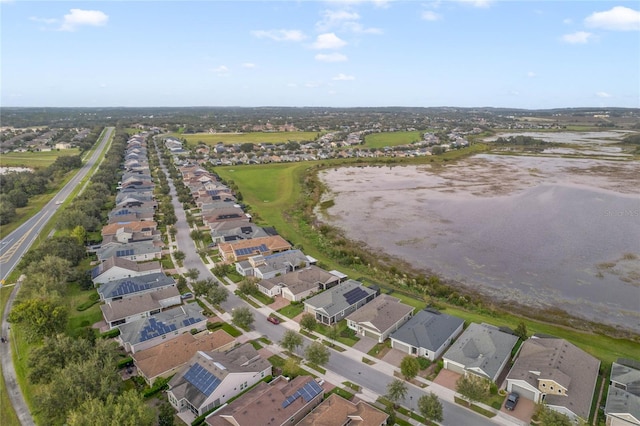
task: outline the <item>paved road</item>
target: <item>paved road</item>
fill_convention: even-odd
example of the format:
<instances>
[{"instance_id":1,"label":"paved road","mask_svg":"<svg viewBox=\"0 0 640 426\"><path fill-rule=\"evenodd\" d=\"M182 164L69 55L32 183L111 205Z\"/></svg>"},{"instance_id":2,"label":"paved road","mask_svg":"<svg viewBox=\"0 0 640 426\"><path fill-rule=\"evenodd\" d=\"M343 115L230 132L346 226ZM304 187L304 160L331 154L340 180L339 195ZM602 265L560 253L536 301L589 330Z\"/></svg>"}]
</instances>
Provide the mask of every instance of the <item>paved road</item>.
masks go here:
<instances>
[{"instance_id":1,"label":"paved road","mask_svg":"<svg viewBox=\"0 0 640 426\"><path fill-rule=\"evenodd\" d=\"M102 140L91 156L76 174L50 202L39 212L9 235L2 241L0 249L0 277L5 280L34 241L53 214L59 206L58 201L63 202L86 175L99 158L111 135L114 131L114 127L109 127L104 133ZM20 423L24 426L30 426L35 424L16 379L16 375L12 359L12 350L18 350L10 333L9 324L6 320L14 299L19 290L20 282L14 287L3 312L1 332L3 337L9 338L9 342L0 344L0 358L7 392Z\"/></svg>"},{"instance_id":2,"label":"paved road","mask_svg":"<svg viewBox=\"0 0 640 426\"><path fill-rule=\"evenodd\" d=\"M386 395L386 385L395 378L366 364L331 350L330 360L324 367L328 370L379 395ZM196 268L200 273L199 279L212 278L225 287L210 271L197 253L195 244L190 237L191 230L188 226L185 213L182 204L178 202L175 188L166 168L161 159L161 168L166 173L177 220L175 226L177 230L176 239L179 249L185 253L184 268ZM451 426L495 426L496 422L450 402L441 399L443 406L443 419L442 425ZM265 336L274 343L280 342L287 327L273 325L266 320L266 315L259 311L253 309L255 320L252 326L253 331ZM426 390L410 385L406 400L401 404L407 408L415 410L418 398L428 392L428 387ZM250 306L233 293L229 293L228 300L220 305L227 312L231 312L234 308ZM304 336L305 346L312 341ZM300 348L298 354L302 354L305 348Z\"/></svg>"}]
</instances>

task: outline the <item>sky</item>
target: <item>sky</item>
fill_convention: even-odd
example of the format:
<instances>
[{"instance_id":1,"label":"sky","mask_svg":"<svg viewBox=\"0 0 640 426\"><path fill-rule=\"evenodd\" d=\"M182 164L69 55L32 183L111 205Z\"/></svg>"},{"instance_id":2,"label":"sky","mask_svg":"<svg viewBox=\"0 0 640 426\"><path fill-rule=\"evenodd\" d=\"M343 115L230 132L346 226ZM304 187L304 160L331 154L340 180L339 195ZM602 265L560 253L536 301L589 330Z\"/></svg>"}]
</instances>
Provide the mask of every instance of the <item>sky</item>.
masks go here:
<instances>
[{"instance_id":1,"label":"sky","mask_svg":"<svg viewBox=\"0 0 640 426\"><path fill-rule=\"evenodd\" d=\"M0 0L0 106L38 107L271 106L371 107L392 106L423 107L498 107L536 109L572 107L640 107L640 3L636 1L513 1L492 0L406 1L373 0L291 1L56 1Z\"/></svg>"}]
</instances>

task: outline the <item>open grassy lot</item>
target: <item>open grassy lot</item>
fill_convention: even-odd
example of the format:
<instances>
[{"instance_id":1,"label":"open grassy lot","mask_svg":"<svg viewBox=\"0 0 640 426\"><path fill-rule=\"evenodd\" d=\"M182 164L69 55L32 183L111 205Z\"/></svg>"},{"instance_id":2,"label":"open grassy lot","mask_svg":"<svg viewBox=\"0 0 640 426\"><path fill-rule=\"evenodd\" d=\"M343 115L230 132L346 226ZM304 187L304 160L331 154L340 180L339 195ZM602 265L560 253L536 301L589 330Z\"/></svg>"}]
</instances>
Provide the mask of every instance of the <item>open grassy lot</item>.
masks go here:
<instances>
[{"instance_id":1,"label":"open grassy lot","mask_svg":"<svg viewBox=\"0 0 640 426\"><path fill-rule=\"evenodd\" d=\"M225 179L234 181L243 195L244 199L251 207L251 212L260 225L275 226L279 233L290 242L303 249L305 253L316 258L328 269L337 269L352 277L363 277L363 270L353 270L339 265L327 256L319 249L317 236L300 225L291 213L301 193L302 176L311 168L316 167L316 162L294 163L233 167L217 167L216 172ZM507 313L485 313L467 311L453 306L447 306L445 302L438 303L447 307L446 312L463 318L468 321L483 322L515 328L523 319L530 333L539 332L565 338L608 364L618 357L637 358L639 347L638 343L622 339L617 339L604 335L577 331L570 328L522 318L520 316ZM487 149L485 144L474 144L467 150L455 150L440 156L408 160L407 165L422 162L445 162L455 160L471 153L482 152ZM395 292L392 296L401 298L402 301L418 308L424 307L425 303L418 295L415 301L411 301L409 296ZM374 270L370 273L364 272L365 277L375 282L379 279ZM324 161L324 166L348 164L348 161ZM390 283L380 283L386 286L392 287ZM280 312L286 317L288 313Z\"/></svg>"},{"instance_id":2,"label":"open grassy lot","mask_svg":"<svg viewBox=\"0 0 640 426\"><path fill-rule=\"evenodd\" d=\"M221 142L225 144L250 143L286 143L290 141L301 142L308 142L316 140L321 134L317 132L252 132L248 133L205 133L185 134L173 133L169 135L180 139L185 138L189 144L194 144L200 142L210 145L215 145Z\"/></svg>"},{"instance_id":3,"label":"open grassy lot","mask_svg":"<svg viewBox=\"0 0 640 426\"><path fill-rule=\"evenodd\" d=\"M61 150L54 150L47 152L12 152L0 155L0 167L18 167L43 168L51 165L59 156L68 156L79 155L80 151L76 148L71 149Z\"/></svg>"},{"instance_id":4,"label":"open grassy lot","mask_svg":"<svg viewBox=\"0 0 640 426\"><path fill-rule=\"evenodd\" d=\"M402 132L393 132L373 133L365 136L365 140L364 147L373 148L381 148L408 144L422 140L422 131L404 131Z\"/></svg>"}]
</instances>

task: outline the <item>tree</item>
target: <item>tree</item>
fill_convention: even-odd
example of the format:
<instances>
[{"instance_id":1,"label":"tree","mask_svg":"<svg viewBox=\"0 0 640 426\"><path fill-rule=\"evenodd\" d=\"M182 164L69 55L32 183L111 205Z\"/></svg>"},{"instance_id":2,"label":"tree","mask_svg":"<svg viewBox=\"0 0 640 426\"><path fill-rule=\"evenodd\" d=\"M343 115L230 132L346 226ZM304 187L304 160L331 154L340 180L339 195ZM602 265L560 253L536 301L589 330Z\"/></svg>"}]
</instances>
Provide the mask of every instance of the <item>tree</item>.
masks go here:
<instances>
[{"instance_id":1,"label":"tree","mask_svg":"<svg viewBox=\"0 0 640 426\"><path fill-rule=\"evenodd\" d=\"M79 244L84 245L86 241L87 233L86 229L80 225L77 225L71 232L71 236L77 240Z\"/></svg>"},{"instance_id":2,"label":"tree","mask_svg":"<svg viewBox=\"0 0 640 426\"><path fill-rule=\"evenodd\" d=\"M563 414L549 408L545 404L540 404L537 408L537 414L539 423L545 426L570 426L574 425L574 424L569 417Z\"/></svg>"},{"instance_id":3,"label":"tree","mask_svg":"<svg viewBox=\"0 0 640 426\"><path fill-rule=\"evenodd\" d=\"M172 405L168 401L164 401L159 407L158 412L158 426L174 426L175 424L174 418L175 412Z\"/></svg>"},{"instance_id":4,"label":"tree","mask_svg":"<svg viewBox=\"0 0 640 426\"><path fill-rule=\"evenodd\" d=\"M414 357L410 355L406 355L402 360L400 366L401 372L403 376L404 376L406 380L410 380L416 377L420 369L419 361Z\"/></svg>"},{"instance_id":5,"label":"tree","mask_svg":"<svg viewBox=\"0 0 640 426\"><path fill-rule=\"evenodd\" d=\"M303 342L302 338L299 334L292 330L286 330L281 341L280 340L280 345L286 350L290 352L295 352L297 348L301 346Z\"/></svg>"},{"instance_id":6,"label":"tree","mask_svg":"<svg viewBox=\"0 0 640 426\"><path fill-rule=\"evenodd\" d=\"M27 341L34 342L46 336L56 335L64 330L67 324L68 312L66 307L56 298L44 296L24 300L16 305L9 314L9 322L19 324L24 328Z\"/></svg>"},{"instance_id":7,"label":"tree","mask_svg":"<svg viewBox=\"0 0 640 426\"><path fill-rule=\"evenodd\" d=\"M0 200L0 225L4 225L12 221L16 216L16 209L14 205L8 199L7 201L3 196Z\"/></svg>"},{"instance_id":8,"label":"tree","mask_svg":"<svg viewBox=\"0 0 640 426\"><path fill-rule=\"evenodd\" d=\"M70 412L67 418L67 422L68 426L82 426L91 424L95 426L146 426L144 425L152 426L155 422L155 414L153 409L145 403L143 396L138 392L134 390L129 390L118 396L112 394L108 395L105 402L96 398L90 399L84 402L76 409Z\"/></svg>"},{"instance_id":9,"label":"tree","mask_svg":"<svg viewBox=\"0 0 640 426\"><path fill-rule=\"evenodd\" d=\"M172 239L175 239L175 237L177 233L177 229L173 226L168 226L168 230L170 235Z\"/></svg>"},{"instance_id":10,"label":"tree","mask_svg":"<svg viewBox=\"0 0 640 426\"><path fill-rule=\"evenodd\" d=\"M185 253L179 250L178 250L173 253L174 257L178 263L181 263L186 257Z\"/></svg>"},{"instance_id":11,"label":"tree","mask_svg":"<svg viewBox=\"0 0 640 426\"><path fill-rule=\"evenodd\" d=\"M31 263L26 270L27 280L26 282L28 289L40 294L57 292L59 296L65 293L67 278L71 270L71 263L68 261L59 257L47 255L43 259Z\"/></svg>"},{"instance_id":12,"label":"tree","mask_svg":"<svg viewBox=\"0 0 640 426\"><path fill-rule=\"evenodd\" d=\"M300 326L308 332L312 331L316 328L317 324L317 323L313 314L309 313L306 313L301 316L300 321Z\"/></svg>"},{"instance_id":13,"label":"tree","mask_svg":"<svg viewBox=\"0 0 640 426\"><path fill-rule=\"evenodd\" d=\"M526 325L523 321L520 321L516 329L515 330L515 335L517 335L520 339L524 341L528 338L528 333Z\"/></svg>"},{"instance_id":14,"label":"tree","mask_svg":"<svg viewBox=\"0 0 640 426\"><path fill-rule=\"evenodd\" d=\"M474 374L469 373L460 377L456 383L456 391L462 395L464 399L467 399L470 406L474 401L479 401L488 396L488 389L489 387L488 380L482 378Z\"/></svg>"},{"instance_id":15,"label":"tree","mask_svg":"<svg viewBox=\"0 0 640 426\"><path fill-rule=\"evenodd\" d=\"M332 341L330 342L332 347L334 346L334 342L333 341L337 340L339 336L339 331L337 325L334 324L327 332L327 337Z\"/></svg>"},{"instance_id":16,"label":"tree","mask_svg":"<svg viewBox=\"0 0 640 426\"><path fill-rule=\"evenodd\" d=\"M290 378L294 378L299 375L300 371L299 359L295 357L290 357L286 359L282 368L282 374Z\"/></svg>"},{"instance_id":17,"label":"tree","mask_svg":"<svg viewBox=\"0 0 640 426\"><path fill-rule=\"evenodd\" d=\"M192 280L197 280L200 274L200 271L196 268L189 268L186 273L182 274L187 278L188 278Z\"/></svg>"},{"instance_id":18,"label":"tree","mask_svg":"<svg viewBox=\"0 0 640 426\"><path fill-rule=\"evenodd\" d=\"M397 407L399 401L404 399L406 397L408 390L407 386L402 380L395 379L388 383L386 396L394 405L394 407Z\"/></svg>"},{"instance_id":19,"label":"tree","mask_svg":"<svg viewBox=\"0 0 640 426\"><path fill-rule=\"evenodd\" d=\"M436 395L431 391L428 395L423 395L418 399L417 403L417 407L420 414L427 419L432 421L439 422L443 421L443 409L442 404Z\"/></svg>"},{"instance_id":20,"label":"tree","mask_svg":"<svg viewBox=\"0 0 640 426\"><path fill-rule=\"evenodd\" d=\"M232 322L236 325L244 329L248 329L251 324L253 323L254 319L253 313L251 311L248 307L241 307L233 310L232 315Z\"/></svg>"},{"instance_id":21,"label":"tree","mask_svg":"<svg viewBox=\"0 0 640 426\"><path fill-rule=\"evenodd\" d=\"M210 287L208 292L207 297L213 305L218 305L228 299L228 291L216 283L215 282L214 285Z\"/></svg>"},{"instance_id":22,"label":"tree","mask_svg":"<svg viewBox=\"0 0 640 426\"><path fill-rule=\"evenodd\" d=\"M305 358L310 362L316 365L322 366L328 362L330 354L329 349L323 344L319 342L314 342L306 347L305 352Z\"/></svg>"}]
</instances>

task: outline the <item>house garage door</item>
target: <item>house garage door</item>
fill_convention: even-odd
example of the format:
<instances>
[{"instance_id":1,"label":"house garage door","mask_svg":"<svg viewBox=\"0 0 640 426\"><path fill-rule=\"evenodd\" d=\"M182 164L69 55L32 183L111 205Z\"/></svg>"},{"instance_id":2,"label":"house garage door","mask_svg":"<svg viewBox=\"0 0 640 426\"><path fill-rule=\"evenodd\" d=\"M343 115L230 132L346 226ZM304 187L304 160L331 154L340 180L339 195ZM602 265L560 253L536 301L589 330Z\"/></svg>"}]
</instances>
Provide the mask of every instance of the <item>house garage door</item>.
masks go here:
<instances>
[{"instance_id":1,"label":"house garage door","mask_svg":"<svg viewBox=\"0 0 640 426\"><path fill-rule=\"evenodd\" d=\"M532 391L524 388L515 384L512 385L512 390L513 392L517 392L520 396L521 398L525 398L530 400L535 401L535 393Z\"/></svg>"},{"instance_id":2,"label":"house garage door","mask_svg":"<svg viewBox=\"0 0 640 426\"><path fill-rule=\"evenodd\" d=\"M465 373L464 367L461 366L457 364L445 361L444 365L445 369L447 369L454 372L459 374L464 375Z\"/></svg>"},{"instance_id":3,"label":"house garage door","mask_svg":"<svg viewBox=\"0 0 640 426\"><path fill-rule=\"evenodd\" d=\"M399 342L395 340L392 340L392 348L397 349L406 353L409 354L411 353L411 348L410 346Z\"/></svg>"}]
</instances>

